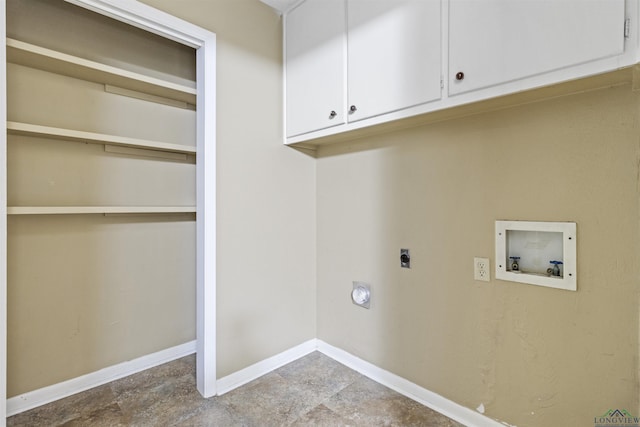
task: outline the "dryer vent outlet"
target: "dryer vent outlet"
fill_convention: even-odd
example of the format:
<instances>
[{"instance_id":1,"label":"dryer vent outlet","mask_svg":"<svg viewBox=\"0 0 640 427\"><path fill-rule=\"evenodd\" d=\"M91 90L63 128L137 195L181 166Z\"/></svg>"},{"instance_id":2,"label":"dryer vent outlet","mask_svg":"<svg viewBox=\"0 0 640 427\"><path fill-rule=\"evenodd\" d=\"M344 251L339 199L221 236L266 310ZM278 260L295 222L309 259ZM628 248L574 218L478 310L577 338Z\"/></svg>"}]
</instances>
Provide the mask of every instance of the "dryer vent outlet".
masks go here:
<instances>
[{"instance_id":1,"label":"dryer vent outlet","mask_svg":"<svg viewBox=\"0 0 640 427\"><path fill-rule=\"evenodd\" d=\"M353 284L353 288L351 293L351 297L353 304L357 305L364 308L369 309L370 307L371 292L370 285L362 282L354 281Z\"/></svg>"}]
</instances>

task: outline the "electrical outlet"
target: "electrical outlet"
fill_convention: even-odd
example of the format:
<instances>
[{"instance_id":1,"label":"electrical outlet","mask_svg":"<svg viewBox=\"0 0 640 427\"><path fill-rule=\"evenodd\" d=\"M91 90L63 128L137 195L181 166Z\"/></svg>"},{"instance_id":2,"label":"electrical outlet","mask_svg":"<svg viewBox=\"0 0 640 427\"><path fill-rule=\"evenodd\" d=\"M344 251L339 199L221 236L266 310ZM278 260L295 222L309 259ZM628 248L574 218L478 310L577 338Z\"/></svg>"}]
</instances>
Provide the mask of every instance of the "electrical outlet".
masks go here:
<instances>
[{"instance_id":1,"label":"electrical outlet","mask_svg":"<svg viewBox=\"0 0 640 427\"><path fill-rule=\"evenodd\" d=\"M490 282L490 262L488 258L482 258L474 257L474 280Z\"/></svg>"}]
</instances>

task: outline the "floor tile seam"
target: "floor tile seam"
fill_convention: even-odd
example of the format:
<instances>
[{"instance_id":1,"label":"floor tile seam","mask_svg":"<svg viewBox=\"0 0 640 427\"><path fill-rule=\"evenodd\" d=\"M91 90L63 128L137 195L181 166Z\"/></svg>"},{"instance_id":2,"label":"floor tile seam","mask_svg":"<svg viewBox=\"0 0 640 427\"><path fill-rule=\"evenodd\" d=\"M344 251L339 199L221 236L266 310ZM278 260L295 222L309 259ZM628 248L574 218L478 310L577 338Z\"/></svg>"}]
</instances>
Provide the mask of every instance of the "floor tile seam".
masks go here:
<instances>
[{"instance_id":1,"label":"floor tile seam","mask_svg":"<svg viewBox=\"0 0 640 427\"><path fill-rule=\"evenodd\" d=\"M187 416L183 417L178 416L178 419L173 420L170 424L170 426L175 426L180 425L186 423L191 419L201 414L206 411L207 407L207 404L203 402L196 410L189 412L191 413Z\"/></svg>"},{"instance_id":2,"label":"floor tile seam","mask_svg":"<svg viewBox=\"0 0 640 427\"><path fill-rule=\"evenodd\" d=\"M331 400L333 398L347 388L355 384L359 380L361 380L365 377L361 374L357 373L357 375L351 380L341 384L339 388L332 390L332 393L321 397L309 408L298 416L295 421L289 424L294 423L321 405L323 405L329 410L337 415L342 415L327 405ZM303 382L301 382L297 376L290 377L281 375L277 370L272 372L276 374L288 384L295 386L304 386ZM341 366L341 368L353 370L338 362L334 362ZM335 369L329 369L330 373L334 373ZM322 357L322 353L317 352L320 356L317 357ZM322 377L318 378L322 380Z\"/></svg>"},{"instance_id":3,"label":"floor tile seam","mask_svg":"<svg viewBox=\"0 0 640 427\"><path fill-rule=\"evenodd\" d=\"M242 423L241 426L253 426L251 419L244 416L233 406L233 400L228 398L227 399L223 398L237 389L234 389L223 395L217 395L209 399L214 399L214 401L225 408L232 416L235 419ZM257 379L262 378L261 376ZM238 388L244 387L245 385Z\"/></svg>"},{"instance_id":4,"label":"floor tile seam","mask_svg":"<svg viewBox=\"0 0 640 427\"><path fill-rule=\"evenodd\" d=\"M318 377L322 382L326 382L326 377L330 377L342 374L340 372L336 373L336 371L341 370L347 370L351 372L355 373L352 380L345 382L340 389L341 390L347 387L363 377L363 375L344 365L338 362L333 361L340 367L330 367L329 369L325 369L324 376ZM290 381L295 384L299 384L305 382L300 380L300 373L291 374L289 373L285 375L279 375L285 379L285 380ZM319 369L324 367L315 367L316 370L321 370ZM308 374L303 376L306 378L310 377ZM279 369L273 372L279 373Z\"/></svg>"},{"instance_id":5,"label":"floor tile seam","mask_svg":"<svg viewBox=\"0 0 640 427\"><path fill-rule=\"evenodd\" d=\"M114 390L114 387L110 387L114 396L114 400L119 403L134 398L138 395L144 395L154 391L161 387L166 386L168 382L177 387L187 384L189 386L192 381L195 388L195 384L194 377L190 372L179 376L166 378L162 381L150 384L142 384L132 387L127 387L126 389Z\"/></svg>"},{"instance_id":6,"label":"floor tile seam","mask_svg":"<svg viewBox=\"0 0 640 427\"><path fill-rule=\"evenodd\" d=\"M74 417L67 419L62 420L58 425L64 425L70 422L79 421L86 418L115 404L117 405L121 412L123 412L119 404L113 391L110 386L108 388L111 395L109 399L103 401L98 405L88 404L85 402L75 415ZM90 392L99 388L103 387L105 385L94 388L77 394L81 394ZM76 396L75 394L70 397ZM57 402L53 402L54 404Z\"/></svg>"},{"instance_id":7,"label":"floor tile seam","mask_svg":"<svg viewBox=\"0 0 640 427\"><path fill-rule=\"evenodd\" d=\"M334 409L329 406L328 407L329 402L344 390L353 384L355 381L344 385L337 390L335 391L331 394L321 399L321 401L312 409L314 409L321 405L324 405L325 407L335 413Z\"/></svg>"},{"instance_id":8,"label":"floor tile seam","mask_svg":"<svg viewBox=\"0 0 640 427\"><path fill-rule=\"evenodd\" d=\"M331 394L320 396L318 400L312 408L305 412L305 414L321 405L325 405L329 400L346 388L353 384L357 379L341 384L339 388L332 390ZM292 379L285 378L285 381L290 384L297 386L306 386L302 383L295 377L291 378ZM319 378L322 379L322 377ZM326 383L326 381L323 382Z\"/></svg>"},{"instance_id":9,"label":"floor tile seam","mask_svg":"<svg viewBox=\"0 0 640 427\"><path fill-rule=\"evenodd\" d=\"M298 413L296 403L290 402L291 404L286 410L281 412L279 415L288 419L281 425L290 425L299 420L301 416L322 403L319 398L311 407L305 408L303 413ZM252 417L248 417L241 414L234 404L234 398L227 399L223 398L228 394L216 398L222 398L218 401L228 409L235 417L240 419L245 425L260 427L266 427L262 424L255 424L255 419ZM261 380L268 383L274 381L284 385L288 390L299 385L294 379L282 376L278 370L274 370L265 374L254 380L254 381ZM233 393L233 389L232 391L227 394Z\"/></svg>"},{"instance_id":10,"label":"floor tile seam","mask_svg":"<svg viewBox=\"0 0 640 427\"><path fill-rule=\"evenodd\" d=\"M120 411L120 412L123 422L127 420L129 417L129 416L125 411L121 404L120 403L117 399L115 399L115 403L116 403Z\"/></svg>"},{"instance_id":11,"label":"floor tile seam","mask_svg":"<svg viewBox=\"0 0 640 427\"><path fill-rule=\"evenodd\" d=\"M116 395L114 399L115 403L117 404L120 409L120 410L124 417L129 416L129 411L128 411L122 401L121 396Z\"/></svg>"},{"instance_id":12,"label":"floor tile seam","mask_svg":"<svg viewBox=\"0 0 640 427\"><path fill-rule=\"evenodd\" d=\"M345 384L337 390L331 394L323 398L314 406L302 413L289 425L294 424L302 419L307 415L318 408L318 407L323 406L337 416L341 417L345 417L346 415L341 413L334 408L330 403L333 398L339 394L348 387L354 384L356 380L354 380Z\"/></svg>"},{"instance_id":13,"label":"floor tile seam","mask_svg":"<svg viewBox=\"0 0 640 427\"><path fill-rule=\"evenodd\" d=\"M323 404L325 403L320 403L315 406L311 408L303 413L299 414L299 415L296 419L289 423L289 425L293 425L297 423L301 420L305 418L307 415L316 410L321 406L323 406L327 409L335 414L337 414L336 412L328 408Z\"/></svg>"},{"instance_id":14,"label":"floor tile seam","mask_svg":"<svg viewBox=\"0 0 640 427\"><path fill-rule=\"evenodd\" d=\"M231 416L232 418L241 422L243 426L247 425L248 421L245 417L241 416L241 414L227 403L220 399L221 396L215 396L211 397L204 400L208 403L202 404L198 411L194 412L193 416L188 418L190 419L206 411L209 405L218 405L225 409ZM181 422L183 423L189 420L188 419Z\"/></svg>"}]
</instances>

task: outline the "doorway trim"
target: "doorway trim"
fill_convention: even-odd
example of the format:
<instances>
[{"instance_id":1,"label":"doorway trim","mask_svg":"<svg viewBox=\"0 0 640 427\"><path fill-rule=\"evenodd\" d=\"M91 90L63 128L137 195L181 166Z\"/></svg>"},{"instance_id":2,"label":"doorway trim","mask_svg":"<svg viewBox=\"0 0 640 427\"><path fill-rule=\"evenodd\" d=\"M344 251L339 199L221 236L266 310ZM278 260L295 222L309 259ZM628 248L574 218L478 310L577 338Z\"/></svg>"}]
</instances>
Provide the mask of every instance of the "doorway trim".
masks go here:
<instances>
[{"instance_id":1,"label":"doorway trim","mask_svg":"<svg viewBox=\"0 0 640 427\"><path fill-rule=\"evenodd\" d=\"M196 206L197 249L196 262L196 325L197 388L204 397L210 397L216 394L216 213L216 35L209 31L151 7L132 0L64 0L164 37L196 49L197 125L196 187L197 191Z\"/></svg>"}]
</instances>

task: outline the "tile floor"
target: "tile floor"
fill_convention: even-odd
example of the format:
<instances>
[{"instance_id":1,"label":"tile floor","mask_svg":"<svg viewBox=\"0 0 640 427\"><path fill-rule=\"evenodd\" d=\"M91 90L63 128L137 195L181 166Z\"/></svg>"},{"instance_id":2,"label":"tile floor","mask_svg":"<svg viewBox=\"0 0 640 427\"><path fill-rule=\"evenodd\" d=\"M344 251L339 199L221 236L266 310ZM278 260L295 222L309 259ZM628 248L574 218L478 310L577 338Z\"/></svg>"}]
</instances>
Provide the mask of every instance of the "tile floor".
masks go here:
<instances>
[{"instance_id":1,"label":"tile floor","mask_svg":"<svg viewBox=\"0 0 640 427\"><path fill-rule=\"evenodd\" d=\"M8 427L27 426L155 426L374 426L414 426L457 427L462 425L365 377L317 351L258 379L219 397L204 400L195 389L195 356L189 356L113 382L9 418L7 422Z\"/></svg>"}]
</instances>

